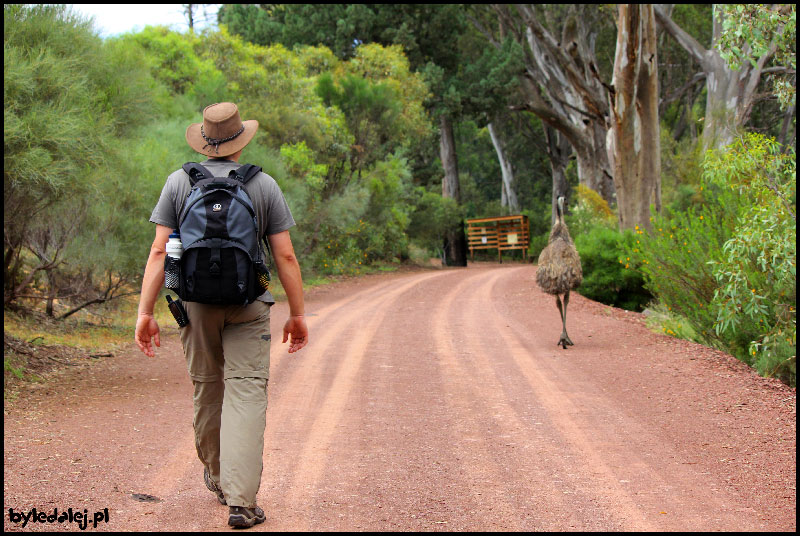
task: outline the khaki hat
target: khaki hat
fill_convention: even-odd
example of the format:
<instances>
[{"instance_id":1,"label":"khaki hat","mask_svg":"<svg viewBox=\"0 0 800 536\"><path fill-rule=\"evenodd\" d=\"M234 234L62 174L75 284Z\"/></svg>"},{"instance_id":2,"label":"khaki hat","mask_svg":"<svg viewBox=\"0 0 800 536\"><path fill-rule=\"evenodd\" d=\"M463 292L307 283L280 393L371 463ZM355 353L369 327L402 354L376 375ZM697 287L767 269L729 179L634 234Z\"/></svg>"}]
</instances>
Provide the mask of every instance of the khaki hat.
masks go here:
<instances>
[{"instance_id":1,"label":"khaki hat","mask_svg":"<svg viewBox=\"0 0 800 536\"><path fill-rule=\"evenodd\" d=\"M211 157L222 157L232 155L245 147L253 139L258 127L258 121L254 120L242 121L237 107L234 103L217 103L206 107L203 112L203 123L191 124L186 131L186 139L191 148L204 155Z\"/></svg>"}]
</instances>

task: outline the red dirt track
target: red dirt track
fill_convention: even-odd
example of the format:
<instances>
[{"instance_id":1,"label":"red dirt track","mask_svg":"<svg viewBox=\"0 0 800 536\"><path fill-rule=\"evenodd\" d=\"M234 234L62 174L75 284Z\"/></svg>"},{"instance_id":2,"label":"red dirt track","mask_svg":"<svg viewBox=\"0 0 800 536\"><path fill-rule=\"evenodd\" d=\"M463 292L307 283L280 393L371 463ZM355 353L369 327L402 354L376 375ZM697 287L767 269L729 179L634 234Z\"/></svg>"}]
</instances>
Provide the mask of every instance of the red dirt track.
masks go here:
<instances>
[{"instance_id":1,"label":"red dirt track","mask_svg":"<svg viewBox=\"0 0 800 536\"><path fill-rule=\"evenodd\" d=\"M471 267L369 276L312 290L305 301L311 340L304 350L289 356L279 334L289 311L283 302L273 307L271 369L262 482L258 500L268 519L251 531L640 531L796 531L796 391L775 380L761 378L730 355L648 331L640 315L600 305L572 293L566 326L575 345L565 351L556 345L562 325L553 299L535 287L535 265L478 263ZM110 520L88 530L155 531L227 531L227 511L204 486L192 432L192 390L176 331L170 328L154 359L147 358L133 345L117 356L65 374L4 408L4 530L80 530L75 523L10 523L8 511L88 510L89 515L108 507ZM130 495L136 493L157 496L162 502L137 502Z\"/></svg>"}]
</instances>

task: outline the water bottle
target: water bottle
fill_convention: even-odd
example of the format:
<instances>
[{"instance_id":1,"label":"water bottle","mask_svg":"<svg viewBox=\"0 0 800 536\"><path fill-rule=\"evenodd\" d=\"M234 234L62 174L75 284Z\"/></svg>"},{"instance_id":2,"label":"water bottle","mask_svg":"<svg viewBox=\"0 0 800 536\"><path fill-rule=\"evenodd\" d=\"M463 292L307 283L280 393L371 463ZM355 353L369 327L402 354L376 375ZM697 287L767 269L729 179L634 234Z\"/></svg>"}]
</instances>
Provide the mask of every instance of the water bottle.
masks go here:
<instances>
[{"instance_id":1,"label":"water bottle","mask_svg":"<svg viewBox=\"0 0 800 536\"><path fill-rule=\"evenodd\" d=\"M176 228L170 235L166 245L165 272L165 287L171 290L178 291L180 286L180 260L183 250L179 232Z\"/></svg>"},{"instance_id":2,"label":"water bottle","mask_svg":"<svg viewBox=\"0 0 800 536\"><path fill-rule=\"evenodd\" d=\"M166 253L170 256L175 259L180 259L183 251L179 230L175 229L169 236L168 241L166 245Z\"/></svg>"}]
</instances>

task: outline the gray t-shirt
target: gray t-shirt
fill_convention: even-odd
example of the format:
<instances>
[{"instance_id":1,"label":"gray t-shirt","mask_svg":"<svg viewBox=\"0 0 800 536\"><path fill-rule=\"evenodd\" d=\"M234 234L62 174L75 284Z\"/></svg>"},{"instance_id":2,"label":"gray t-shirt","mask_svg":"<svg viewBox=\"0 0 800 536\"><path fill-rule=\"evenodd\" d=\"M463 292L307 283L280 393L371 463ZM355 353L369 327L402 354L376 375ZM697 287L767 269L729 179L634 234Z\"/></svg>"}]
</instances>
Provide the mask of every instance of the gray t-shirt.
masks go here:
<instances>
[{"instance_id":1,"label":"gray t-shirt","mask_svg":"<svg viewBox=\"0 0 800 536\"><path fill-rule=\"evenodd\" d=\"M294 226L295 222L282 192L274 179L261 171L243 186L245 190L252 200L256 214L260 237L264 238L284 231ZM150 218L150 222L174 229L178 229L178 219L183 203L191 189L189 176L180 168L169 176ZM209 160L200 164L215 176L227 176L231 170L240 167L238 163L227 160ZM268 291L257 299L271 304L275 301Z\"/></svg>"}]
</instances>

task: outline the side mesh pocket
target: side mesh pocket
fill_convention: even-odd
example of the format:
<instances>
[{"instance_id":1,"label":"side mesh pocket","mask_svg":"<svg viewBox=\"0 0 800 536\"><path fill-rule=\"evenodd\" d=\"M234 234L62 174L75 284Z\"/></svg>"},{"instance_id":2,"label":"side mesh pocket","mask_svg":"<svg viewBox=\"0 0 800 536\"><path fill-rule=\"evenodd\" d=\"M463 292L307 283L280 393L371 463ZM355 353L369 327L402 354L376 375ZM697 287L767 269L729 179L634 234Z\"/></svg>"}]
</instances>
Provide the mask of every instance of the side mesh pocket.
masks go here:
<instances>
[{"instance_id":1,"label":"side mesh pocket","mask_svg":"<svg viewBox=\"0 0 800 536\"><path fill-rule=\"evenodd\" d=\"M180 280L181 276L180 259L176 259L168 255L165 258L164 270L165 276L165 287L170 290L177 292L180 290Z\"/></svg>"},{"instance_id":2,"label":"side mesh pocket","mask_svg":"<svg viewBox=\"0 0 800 536\"><path fill-rule=\"evenodd\" d=\"M262 293L269 290L269 286L271 278L269 270L265 263L262 261L257 261L253 263L257 287L260 291Z\"/></svg>"}]
</instances>

